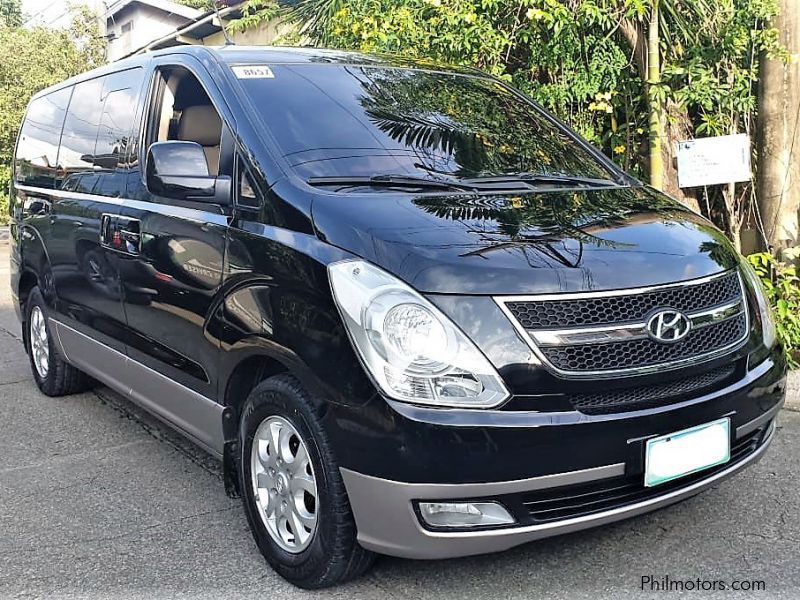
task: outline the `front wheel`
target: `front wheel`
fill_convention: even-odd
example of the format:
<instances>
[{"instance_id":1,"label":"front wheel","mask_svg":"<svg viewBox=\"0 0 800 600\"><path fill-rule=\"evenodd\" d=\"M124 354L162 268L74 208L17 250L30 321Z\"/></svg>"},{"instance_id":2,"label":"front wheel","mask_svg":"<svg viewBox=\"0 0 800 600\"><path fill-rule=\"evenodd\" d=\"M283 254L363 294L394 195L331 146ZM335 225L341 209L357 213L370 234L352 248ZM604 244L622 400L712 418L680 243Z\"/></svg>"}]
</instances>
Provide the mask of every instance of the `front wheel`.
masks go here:
<instances>
[{"instance_id":1,"label":"front wheel","mask_svg":"<svg viewBox=\"0 0 800 600\"><path fill-rule=\"evenodd\" d=\"M252 391L243 407L239 435L239 475L245 512L256 543L269 564L288 581L302 588L321 588L344 582L361 574L373 563L374 555L360 546L356 539L356 528L344 485L319 417L309 396L295 378L289 375L279 375L263 382Z\"/></svg>"}]
</instances>

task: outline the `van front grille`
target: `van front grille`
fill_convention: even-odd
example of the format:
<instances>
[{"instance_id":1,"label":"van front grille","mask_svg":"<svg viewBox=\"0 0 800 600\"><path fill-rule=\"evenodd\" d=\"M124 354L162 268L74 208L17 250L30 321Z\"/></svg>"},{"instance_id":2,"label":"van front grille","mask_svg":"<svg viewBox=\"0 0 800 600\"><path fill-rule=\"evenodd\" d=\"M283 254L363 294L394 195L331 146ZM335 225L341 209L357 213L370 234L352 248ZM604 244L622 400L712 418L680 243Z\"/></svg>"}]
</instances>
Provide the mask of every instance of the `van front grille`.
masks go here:
<instances>
[{"instance_id":1,"label":"van front grille","mask_svg":"<svg viewBox=\"0 0 800 600\"><path fill-rule=\"evenodd\" d=\"M498 303L545 365L565 377L603 377L650 372L693 364L725 355L743 344L747 339L749 324L746 299L740 275L735 269L721 274L700 279L644 289L589 293L497 298ZM687 325L683 338L677 340L660 338L652 324L664 315L681 315Z\"/></svg>"},{"instance_id":2,"label":"van front grille","mask_svg":"<svg viewBox=\"0 0 800 600\"><path fill-rule=\"evenodd\" d=\"M662 364L697 356L728 346L741 339L746 332L746 320L742 312L736 317L704 328L691 331L684 340L671 344L664 344L648 338L625 342L542 348L542 352L551 363L559 369L566 371L594 371L623 369L632 365L642 367Z\"/></svg>"},{"instance_id":3,"label":"van front grille","mask_svg":"<svg viewBox=\"0 0 800 600\"><path fill-rule=\"evenodd\" d=\"M642 321L654 309L667 307L686 312L726 304L742 297L738 274L734 270L724 275L699 284L671 287L634 294L625 294L568 299L563 297L557 300L511 301L506 303L508 310L525 330L546 329L558 329L573 327Z\"/></svg>"},{"instance_id":4,"label":"van front grille","mask_svg":"<svg viewBox=\"0 0 800 600\"><path fill-rule=\"evenodd\" d=\"M659 407L704 393L729 381L736 372L735 364L726 366L695 375L660 384L604 391L594 393L570 395L569 400L575 409L585 414L593 415L608 414Z\"/></svg>"}]
</instances>

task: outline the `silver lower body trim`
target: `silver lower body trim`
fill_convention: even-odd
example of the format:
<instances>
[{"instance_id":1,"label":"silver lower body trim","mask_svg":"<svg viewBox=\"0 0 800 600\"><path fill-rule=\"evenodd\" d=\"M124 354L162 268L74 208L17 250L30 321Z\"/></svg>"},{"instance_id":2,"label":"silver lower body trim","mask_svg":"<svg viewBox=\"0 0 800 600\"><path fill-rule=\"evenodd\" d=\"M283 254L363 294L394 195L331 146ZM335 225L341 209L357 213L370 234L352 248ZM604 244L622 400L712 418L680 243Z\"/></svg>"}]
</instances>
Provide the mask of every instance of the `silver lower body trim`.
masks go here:
<instances>
[{"instance_id":1,"label":"silver lower body trim","mask_svg":"<svg viewBox=\"0 0 800 600\"><path fill-rule=\"evenodd\" d=\"M747 467L761 458L774 437L775 427L773 422L764 441L752 454L703 480L643 501L600 513L543 524L471 531L430 531L422 527L414 510L413 501L423 499L456 499L474 497L486 497L604 478L618 469L617 465L517 481L480 484L412 484L373 477L342 468L341 470L357 525L359 541L364 548L383 554L414 559L442 559L501 551L535 540L585 529L618 521L658 509L690 497Z\"/></svg>"},{"instance_id":2,"label":"silver lower body trim","mask_svg":"<svg viewBox=\"0 0 800 600\"><path fill-rule=\"evenodd\" d=\"M224 442L222 423L223 407L212 400L180 384L150 368L51 317L50 322L58 350L68 362L137 403L163 421L175 428L218 458L222 457Z\"/></svg>"}]
</instances>

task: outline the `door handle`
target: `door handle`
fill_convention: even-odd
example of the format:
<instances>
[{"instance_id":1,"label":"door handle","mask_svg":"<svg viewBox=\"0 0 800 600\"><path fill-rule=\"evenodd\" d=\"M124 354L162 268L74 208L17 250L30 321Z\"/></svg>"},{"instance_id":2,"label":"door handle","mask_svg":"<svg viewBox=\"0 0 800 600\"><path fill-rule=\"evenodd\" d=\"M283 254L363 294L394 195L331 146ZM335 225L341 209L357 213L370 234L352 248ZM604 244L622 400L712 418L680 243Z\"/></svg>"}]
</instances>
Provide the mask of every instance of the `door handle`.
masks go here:
<instances>
[{"instance_id":1,"label":"door handle","mask_svg":"<svg viewBox=\"0 0 800 600\"><path fill-rule=\"evenodd\" d=\"M130 254L139 254L141 249L141 237L139 233L125 229L120 229L119 233L125 245L126 251Z\"/></svg>"},{"instance_id":2,"label":"door handle","mask_svg":"<svg viewBox=\"0 0 800 600\"><path fill-rule=\"evenodd\" d=\"M118 252L135 256L140 254L141 248L140 221L138 220L116 215L104 214L101 219L100 236L100 244Z\"/></svg>"}]
</instances>

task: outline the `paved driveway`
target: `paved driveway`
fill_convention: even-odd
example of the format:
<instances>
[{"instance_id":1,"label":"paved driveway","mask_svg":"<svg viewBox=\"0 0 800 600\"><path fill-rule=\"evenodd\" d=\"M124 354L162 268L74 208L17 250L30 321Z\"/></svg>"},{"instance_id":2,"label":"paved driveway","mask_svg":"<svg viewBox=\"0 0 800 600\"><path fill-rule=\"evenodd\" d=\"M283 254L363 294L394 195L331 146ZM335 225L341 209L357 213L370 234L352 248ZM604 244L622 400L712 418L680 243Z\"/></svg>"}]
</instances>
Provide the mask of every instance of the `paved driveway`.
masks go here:
<instances>
[{"instance_id":1,"label":"paved driveway","mask_svg":"<svg viewBox=\"0 0 800 600\"><path fill-rule=\"evenodd\" d=\"M344 587L311 594L292 587L271 572L255 549L238 502L224 496L218 465L201 451L158 424L126 400L106 389L58 400L41 396L32 383L7 289L7 246L0 248L0 598L217 598L229 600L241 598L382 598L533 599L708 597L705 592L640 592L641 576L687 580L763 580L767 591L718 593L719 598L798 598L800 582L800 412L782 411L776 442L763 461L712 491L662 511L618 524L528 545L502 554L430 563L383 558L367 576Z\"/></svg>"}]
</instances>

